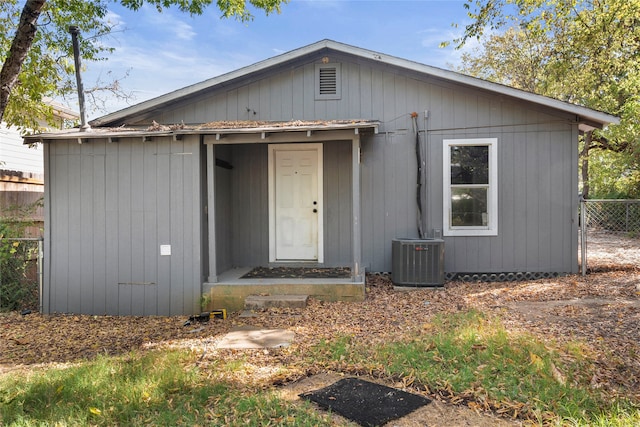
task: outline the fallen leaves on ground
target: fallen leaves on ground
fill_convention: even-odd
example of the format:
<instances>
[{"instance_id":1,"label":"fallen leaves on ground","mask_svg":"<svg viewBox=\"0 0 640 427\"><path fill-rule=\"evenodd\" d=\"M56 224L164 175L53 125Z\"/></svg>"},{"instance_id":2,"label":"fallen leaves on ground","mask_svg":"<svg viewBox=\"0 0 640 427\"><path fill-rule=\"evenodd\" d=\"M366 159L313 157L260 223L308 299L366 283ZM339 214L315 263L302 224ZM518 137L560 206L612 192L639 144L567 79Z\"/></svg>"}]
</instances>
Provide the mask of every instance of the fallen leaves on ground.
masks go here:
<instances>
[{"instance_id":1,"label":"fallen leaves on ground","mask_svg":"<svg viewBox=\"0 0 640 427\"><path fill-rule=\"evenodd\" d=\"M188 347L201 355L202 368L213 379L229 374L238 383L245 383L247 387L264 387L322 371L327 367L310 368L300 363L299 355L321 341L349 335L358 343L371 344L398 340L418 331L428 331L434 315L476 308L500 316L508 330L535 334L546 340L561 342L580 340L596 360L597 371L591 385L613 395L623 395L640 403L640 272L640 268L605 266L584 277L575 275L551 279L522 282L478 283L452 282L441 288L394 289L387 276L367 276L367 296L364 302L326 302L311 299L306 309L272 309L259 313L253 318L241 318L233 314L226 320L214 319L209 322L183 326L187 317L127 317L72 315L53 315L8 313L0 314L0 373L40 365L67 363L93 358L99 354L117 354L160 347ZM215 348L215 342L233 327L242 325L293 330L296 338L291 348L251 350L224 350ZM227 373L215 369L215 359L242 360L246 368ZM376 366L352 366L346 359L341 367L344 372L375 375ZM493 410L515 413L524 409L507 405ZM446 396L442 398L467 400L467 396ZM558 381L564 381L563 372L557 372ZM474 401L473 405L485 408L485 403Z\"/></svg>"},{"instance_id":2,"label":"fallen leaves on ground","mask_svg":"<svg viewBox=\"0 0 640 427\"><path fill-rule=\"evenodd\" d=\"M62 314L46 315L35 313L24 315L14 312L0 314L0 373L28 365L72 362L94 358L98 354L114 355L140 349L146 345L163 343L168 344L176 340L193 338L195 330L200 324L189 327L183 326L187 317L183 316L167 317L98 316L88 315L66 315ZM208 332L224 332L230 326L221 320L213 320L206 325Z\"/></svg>"}]
</instances>

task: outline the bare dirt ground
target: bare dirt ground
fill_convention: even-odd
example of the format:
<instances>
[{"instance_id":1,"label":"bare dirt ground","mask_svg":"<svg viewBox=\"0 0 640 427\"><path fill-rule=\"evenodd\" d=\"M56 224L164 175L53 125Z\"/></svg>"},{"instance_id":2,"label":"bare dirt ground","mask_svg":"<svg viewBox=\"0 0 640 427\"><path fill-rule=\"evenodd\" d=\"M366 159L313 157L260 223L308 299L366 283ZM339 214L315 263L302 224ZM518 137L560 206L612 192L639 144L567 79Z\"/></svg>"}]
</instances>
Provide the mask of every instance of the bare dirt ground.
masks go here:
<instances>
[{"instance_id":1,"label":"bare dirt ground","mask_svg":"<svg viewBox=\"0 0 640 427\"><path fill-rule=\"evenodd\" d=\"M589 231L586 239L588 256L587 263L587 267L601 268L605 266L633 267L640 268L640 239L627 237L625 233L608 233L601 231Z\"/></svg>"},{"instance_id":2,"label":"bare dirt ground","mask_svg":"<svg viewBox=\"0 0 640 427\"><path fill-rule=\"evenodd\" d=\"M272 309L252 318L241 318L235 315L226 320L214 320L208 323L183 326L186 317L119 317L72 315L53 315L6 313L0 314L0 373L64 366L102 354L121 354L135 349L143 351L160 347L186 347L199 354L199 365L212 380L227 375L215 369L215 360L243 360L244 369L233 373L234 384L244 384L251 389L276 387L284 396L296 400L298 394L325 386L345 375L355 375L413 392L426 394L435 402L389 426L498 426L521 425L523 421L500 417L473 404L434 392L428 393L396 379L382 378L346 361L333 367L307 367L298 356L324 339L329 340L337 336L348 335L365 344L396 340L422 330L435 314L460 311L475 308L500 316L509 330L526 331L557 342L580 340L597 359L597 371L592 380L592 385L612 394L620 394L640 401L640 240L618 236L615 242L596 236L590 236L588 249L590 274L523 282L477 283L450 282L442 289L419 288L408 292L394 289L387 277L368 276L366 301L359 303L311 301L305 310ZM287 329L296 333L292 347L281 349L241 350L215 349L215 343L230 329L241 325ZM346 421L335 416L335 425L349 425Z\"/></svg>"}]
</instances>

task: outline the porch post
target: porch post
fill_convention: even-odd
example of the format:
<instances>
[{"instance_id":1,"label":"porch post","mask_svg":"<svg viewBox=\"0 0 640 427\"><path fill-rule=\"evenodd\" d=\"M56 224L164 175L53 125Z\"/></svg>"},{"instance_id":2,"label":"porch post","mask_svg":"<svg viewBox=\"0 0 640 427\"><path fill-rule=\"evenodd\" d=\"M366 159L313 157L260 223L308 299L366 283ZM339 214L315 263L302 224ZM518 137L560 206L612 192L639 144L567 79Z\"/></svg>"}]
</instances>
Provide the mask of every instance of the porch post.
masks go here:
<instances>
[{"instance_id":1,"label":"porch post","mask_svg":"<svg viewBox=\"0 0 640 427\"><path fill-rule=\"evenodd\" d=\"M361 245L361 204L360 161L360 135L356 134L352 141L352 215L353 219L352 230L352 244L353 256L352 279L357 282L362 279L364 274L361 257L362 252Z\"/></svg>"},{"instance_id":2,"label":"porch post","mask_svg":"<svg viewBox=\"0 0 640 427\"><path fill-rule=\"evenodd\" d=\"M207 144L207 194L207 212L208 218L207 222L208 226L208 263L209 269L207 281L210 283L216 283L218 280L216 248L216 217L215 194L215 144Z\"/></svg>"}]
</instances>

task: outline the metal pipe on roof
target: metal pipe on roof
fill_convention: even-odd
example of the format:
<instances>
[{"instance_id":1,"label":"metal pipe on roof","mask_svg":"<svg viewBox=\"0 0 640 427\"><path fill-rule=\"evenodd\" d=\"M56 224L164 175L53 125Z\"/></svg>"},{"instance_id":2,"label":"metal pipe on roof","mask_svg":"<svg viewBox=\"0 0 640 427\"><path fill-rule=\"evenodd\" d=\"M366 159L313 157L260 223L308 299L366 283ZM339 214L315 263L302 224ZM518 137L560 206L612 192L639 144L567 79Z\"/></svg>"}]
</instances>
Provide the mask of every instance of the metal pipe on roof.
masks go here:
<instances>
[{"instance_id":1,"label":"metal pipe on roof","mask_svg":"<svg viewBox=\"0 0 640 427\"><path fill-rule=\"evenodd\" d=\"M81 124L80 131L84 132L91 129L90 125L87 123L86 118L85 103L84 90L81 75L81 62L79 44L77 36L80 32L78 27L74 26L69 26L69 33L71 34L74 54L75 71L77 83L78 98L79 102Z\"/></svg>"}]
</instances>

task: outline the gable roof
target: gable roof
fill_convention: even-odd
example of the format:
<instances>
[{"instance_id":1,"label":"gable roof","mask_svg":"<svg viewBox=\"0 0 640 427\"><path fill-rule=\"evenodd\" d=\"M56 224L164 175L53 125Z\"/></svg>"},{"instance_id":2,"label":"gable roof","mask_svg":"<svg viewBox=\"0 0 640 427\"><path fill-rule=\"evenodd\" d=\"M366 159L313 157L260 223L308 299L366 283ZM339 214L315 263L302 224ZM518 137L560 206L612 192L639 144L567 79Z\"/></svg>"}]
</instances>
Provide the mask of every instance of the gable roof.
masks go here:
<instances>
[{"instance_id":1,"label":"gable roof","mask_svg":"<svg viewBox=\"0 0 640 427\"><path fill-rule=\"evenodd\" d=\"M269 70L269 69L327 49L344 54L375 61L379 63L404 69L473 88L480 89L532 103L576 115L580 123L592 128L601 127L610 123L619 123L619 119L615 116L588 108L473 77L459 73L380 53L326 39L204 81L191 85L101 117L90 122L91 126L108 126L126 119L128 117L139 115L178 101L202 91L212 89L223 86L237 79L247 78L251 75Z\"/></svg>"}]
</instances>

